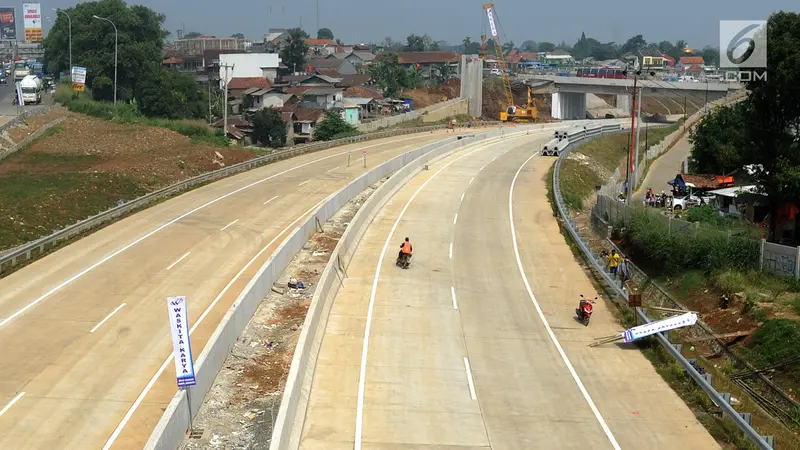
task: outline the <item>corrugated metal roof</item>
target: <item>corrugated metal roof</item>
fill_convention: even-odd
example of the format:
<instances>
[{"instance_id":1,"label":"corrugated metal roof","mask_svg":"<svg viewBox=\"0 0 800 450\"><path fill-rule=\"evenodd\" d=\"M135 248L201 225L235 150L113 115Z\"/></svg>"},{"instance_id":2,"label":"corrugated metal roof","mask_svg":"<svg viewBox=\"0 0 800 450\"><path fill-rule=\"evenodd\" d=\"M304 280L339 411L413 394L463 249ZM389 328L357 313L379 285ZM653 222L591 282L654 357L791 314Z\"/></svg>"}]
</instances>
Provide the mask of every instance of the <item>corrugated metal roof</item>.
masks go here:
<instances>
[{"instance_id":1,"label":"corrugated metal roof","mask_svg":"<svg viewBox=\"0 0 800 450\"><path fill-rule=\"evenodd\" d=\"M369 104L369 103L374 101L374 99L372 98L360 97L346 97L345 100L353 103L359 105L364 105Z\"/></svg>"}]
</instances>

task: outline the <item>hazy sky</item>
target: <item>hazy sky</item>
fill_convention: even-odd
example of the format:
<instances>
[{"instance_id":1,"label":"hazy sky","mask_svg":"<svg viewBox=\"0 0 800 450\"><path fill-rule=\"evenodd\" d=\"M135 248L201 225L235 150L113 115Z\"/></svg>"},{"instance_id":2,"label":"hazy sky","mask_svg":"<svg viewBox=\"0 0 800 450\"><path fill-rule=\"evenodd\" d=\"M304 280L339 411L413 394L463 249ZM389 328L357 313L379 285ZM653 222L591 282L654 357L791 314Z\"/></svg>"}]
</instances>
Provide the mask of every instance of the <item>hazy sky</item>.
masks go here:
<instances>
[{"instance_id":1,"label":"hazy sky","mask_svg":"<svg viewBox=\"0 0 800 450\"><path fill-rule=\"evenodd\" d=\"M319 25L331 29L336 37L347 43L380 41L387 36L404 41L407 34L428 34L435 39L459 44L466 35L476 40L489 27L482 8L483 0L235 0L139 0L128 3L141 3L166 15L166 27L174 34L179 28L221 36L240 32L252 39L258 39L270 28L287 28L301 25L314 36L317 22L316 5L319 4ZM782 10L800 12L800 1L796 0L626 0L496 0L497 15L506 39L512 40L518 45L527 40L575 43L582 32L601 41L623 42L633 35L642 34L648 42L685 39L691 47L718 46L719 19L766 19L771 12ZM73 6L76 0L52 0L42 2L43 16L55 16L51 8ZM24 34L19 17L18 34ZM20 16L22 1L15 5ZM44 20L45 32L50 25Z\"/></svg>"}]
</instances>

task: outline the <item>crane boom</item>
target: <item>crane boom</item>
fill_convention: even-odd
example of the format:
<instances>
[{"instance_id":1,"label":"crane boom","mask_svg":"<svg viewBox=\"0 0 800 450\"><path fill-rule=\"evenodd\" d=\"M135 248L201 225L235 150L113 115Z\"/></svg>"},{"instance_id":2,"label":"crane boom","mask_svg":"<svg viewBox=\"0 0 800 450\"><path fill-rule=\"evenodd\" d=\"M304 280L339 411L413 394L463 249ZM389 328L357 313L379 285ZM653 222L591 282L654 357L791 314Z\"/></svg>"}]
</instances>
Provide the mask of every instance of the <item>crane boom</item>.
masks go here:
<instances>
[{"instance_id":1,"label":"crane boom","mask_svg":"<svg viewBox=\"0 0 800 450\"><path fill-rule=\"evenodd\" d=\"M498 67L501 72L501 77L503 82L507 105L512 106L514 103L510 79L509 75L507 71L507 66L503 52L501 40L495 20L495 12L494 3L488 3L483 6L486 12L488 19L491 33L494 44Z\"/></svg>"}]
</instances>

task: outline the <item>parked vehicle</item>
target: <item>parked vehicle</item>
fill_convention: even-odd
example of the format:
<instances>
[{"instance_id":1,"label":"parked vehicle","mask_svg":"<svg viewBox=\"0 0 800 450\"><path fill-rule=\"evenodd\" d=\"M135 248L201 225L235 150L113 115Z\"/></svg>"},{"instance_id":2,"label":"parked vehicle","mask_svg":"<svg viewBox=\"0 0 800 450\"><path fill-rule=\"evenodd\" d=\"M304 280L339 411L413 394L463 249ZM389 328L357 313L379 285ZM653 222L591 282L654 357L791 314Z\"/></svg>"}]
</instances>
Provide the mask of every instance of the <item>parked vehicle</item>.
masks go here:
<instances>
[{"instance_id":1,"label":"parked vehicle","mask_svg":"<svg viewBox=\"0 0 800 450\"><path fill-rule=\"evenodd\" d=\"M672 199L671 207L673 211L676 210L685 210L703 204L712 204L713 198L709 196L703 195L692 194L680 197L676 197Z\"/></svg>"}]
</instances>

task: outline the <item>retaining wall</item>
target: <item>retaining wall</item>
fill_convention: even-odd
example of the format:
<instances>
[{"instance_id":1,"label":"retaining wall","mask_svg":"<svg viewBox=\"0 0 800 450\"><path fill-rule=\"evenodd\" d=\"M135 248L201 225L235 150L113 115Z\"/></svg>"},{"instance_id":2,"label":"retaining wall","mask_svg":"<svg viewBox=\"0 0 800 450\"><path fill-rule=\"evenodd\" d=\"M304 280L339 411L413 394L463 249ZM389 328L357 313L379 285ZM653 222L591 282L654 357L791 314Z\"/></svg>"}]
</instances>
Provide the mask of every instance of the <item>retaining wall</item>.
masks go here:
<instances>
[{"instance_id":1,"label":"retaining wall","mask_svg":"<svg viewBox=\"0 0 800 450\"><path fill-rule=\"evenodd\" d=\"M468 108L469 104L468 99L456 98L403 114L398 115L376 120L371 122L359 124L357 127L359 131L366 132L376 131L381 128L387 127L414 120L419 119L426 123L439 121L449 117L457 115L468 114Z\"/></svg>"}]
</instances>

